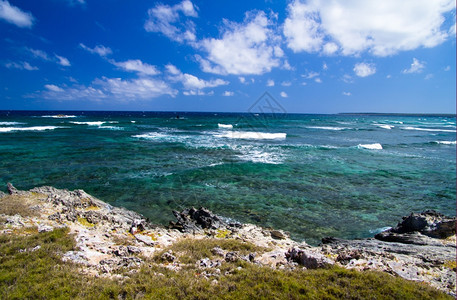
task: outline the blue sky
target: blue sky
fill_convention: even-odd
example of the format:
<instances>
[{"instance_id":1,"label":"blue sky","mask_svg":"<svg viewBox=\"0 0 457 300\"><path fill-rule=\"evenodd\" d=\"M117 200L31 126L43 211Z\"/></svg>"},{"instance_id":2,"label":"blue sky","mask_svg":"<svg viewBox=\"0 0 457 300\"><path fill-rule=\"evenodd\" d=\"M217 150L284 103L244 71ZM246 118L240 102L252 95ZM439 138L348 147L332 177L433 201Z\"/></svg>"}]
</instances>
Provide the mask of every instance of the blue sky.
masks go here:
<instances>
[{"instance_id":1,"label":"blue sky","mask_svg":"<svg viewBox=\"0 0 457 300\"><path fill-rule=\"evenodd\" d=\"M443 0L379 0L239 1L158 1L30 0L0 0L0 109L45 110L120 110L245 112L264 92L268 92L290 113L386 112L423 113L456 113L456 48L455 1Z\"/></svg>"}]
</instances>

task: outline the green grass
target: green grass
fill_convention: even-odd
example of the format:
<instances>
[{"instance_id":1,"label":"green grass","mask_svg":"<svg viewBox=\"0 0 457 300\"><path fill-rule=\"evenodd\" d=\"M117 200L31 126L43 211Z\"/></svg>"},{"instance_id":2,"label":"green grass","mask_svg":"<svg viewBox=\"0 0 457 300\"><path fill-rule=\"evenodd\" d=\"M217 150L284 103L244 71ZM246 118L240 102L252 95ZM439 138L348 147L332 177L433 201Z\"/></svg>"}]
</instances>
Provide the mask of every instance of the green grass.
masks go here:
<instances>
[{"instance_id":1,"label":"green grass","mask_svg":"<svg viewBox=\"0 0 457 300\"><path fill-rule=\"evenodd\" d=\"M336 268L313 270L303 270L283 271L259 266L242 261L234 263L225 263L220 267L222 276L206 279L201 274L203 270L189 267L177 272L156 265L153 260L149 261L136 273L131 274L129 278L120 281L91 277L80 274L78 266L70 263L63 263L60 259L62 253L74 249L75 244L73 239L64 228L50 232L11 236L0 235L0 299L135 299L139 298L156 299L451 299L453 298L424 285L393 277L387 274L378 272L360 272ZM184 239L164 250L173 250L180 260L185 260L185 255L190 255L186 263L191 263L205 257L212 257L210 250L217 246L228 251L239 251L243 253L264 251L266 250L238 240L224 239L208 239L200 240ZM42 247L35 251L29 251L38 245ZM212 274L216 270L206 270ZM226 271L230 271L228 275L224 275ZM212 283L215 278L218 283Z\"/></svg>"}]
</instances>

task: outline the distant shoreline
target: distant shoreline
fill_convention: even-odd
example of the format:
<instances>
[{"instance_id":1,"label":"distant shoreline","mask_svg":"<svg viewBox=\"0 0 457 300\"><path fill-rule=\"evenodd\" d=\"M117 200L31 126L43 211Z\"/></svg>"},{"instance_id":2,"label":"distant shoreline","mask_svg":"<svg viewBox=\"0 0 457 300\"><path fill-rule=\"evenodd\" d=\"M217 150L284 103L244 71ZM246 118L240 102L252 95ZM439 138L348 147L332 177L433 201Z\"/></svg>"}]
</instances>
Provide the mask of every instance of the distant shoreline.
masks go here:
<instances>
[{"instance_id":1,"label":"distant shoreline","mask_svg":"<svg viewBox=\"0 0 457 300\"><path fill-rule=\"evenodd\" d=\"M421 117L450 117L455 118L456 114L435 113L339 113L336 115L353 115L358 116L356 115L363 116L402 116Z\"/></svg>"}]
</instances>

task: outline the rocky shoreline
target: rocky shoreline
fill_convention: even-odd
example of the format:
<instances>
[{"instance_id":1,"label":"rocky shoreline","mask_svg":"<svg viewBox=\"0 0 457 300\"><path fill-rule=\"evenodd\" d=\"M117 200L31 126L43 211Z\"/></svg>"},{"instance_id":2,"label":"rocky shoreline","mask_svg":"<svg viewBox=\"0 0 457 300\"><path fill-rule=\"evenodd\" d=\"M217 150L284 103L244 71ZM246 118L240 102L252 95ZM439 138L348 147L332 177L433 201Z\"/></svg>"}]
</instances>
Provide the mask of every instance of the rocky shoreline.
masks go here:
<instances>
[{"instance_id":1,"label":"rocky shoreline","mask_svg":"<svg viewBox=\"0 0 457 300\"><path fill-rule=\"evenodd\" d=\"M8 183L8 194L0 193L0 199L5 203L12 203L17 211L0 214L0 234L15 234L19 229L30 228L37 228L38 232L50 231L56 228L67 227L76 240L77 251L69 251L62 254L62 260L75 262L81 266L81 272L95 276L118 277L129 276L118 272L122 269L134 270L145 264L145 258L153 257L174 243L185 238L202 239L224 239L231 238L254 244L267 250L261 253L250 253L246 255L217 248L211 250L221 259L213 260L204 258L197 262L199 268L216 268L225 261L244 260L248 262L280 269L290 269L303 268L314 269L332 265L336 265L349 269L381 271L410 280L426 283L451 295L456 296L456 217L447 217L433 211L412 214L404 218L396 227L380 233L373 238L356 240L344 240L330 237L322 239L322 244L316 247L294 241L284 231L264 228L250 224L241 224L214 214L205 208L190 208L181 212L173 211L177 221L171 221L169 227L153 225L140 214L121 208L114 207L80 190L70 191L45 186L21 192ZM169 269L178 271L186 265L177 260L174 253L168 251L161 254L161 260L157 263ZM16 207L22 207L24 212L19 211Z\"/></svg>"}]
</instances>

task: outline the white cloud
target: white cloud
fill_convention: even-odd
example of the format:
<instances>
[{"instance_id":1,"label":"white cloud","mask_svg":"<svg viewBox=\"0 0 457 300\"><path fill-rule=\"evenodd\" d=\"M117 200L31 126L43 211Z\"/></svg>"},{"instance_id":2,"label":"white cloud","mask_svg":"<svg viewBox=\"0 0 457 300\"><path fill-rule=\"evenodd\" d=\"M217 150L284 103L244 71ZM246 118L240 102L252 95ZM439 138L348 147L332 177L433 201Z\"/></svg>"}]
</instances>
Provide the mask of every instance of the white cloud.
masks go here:
<instances>
[{"instance_id":1,"label":"white cloud","mask_svg":"<svg viewBox=\"0 0 457 300\"><path fill-rule=\"evenodd\" d=\"M342 94L346 96L350 96L353 95L349 92L343 92Z\"/></svg>"},{"instance_id":2,"label":"white cloud","mask_svg":"<svg viewBox=\"0 0 457 300\"><path fill-rule=\"evenodd\" d=\"M39 68L35 66L31 66L28 62L9 62L5 64L5 67L12 69L12 68L22 70L26 70L31 71L38 70Z\"/></svg>"},{"instance_id":3,"label":"white cloud","mask_svg":"<svg viewBox=\"0 0 457 300\"><path fill-rule=\"evenodd\" d=\"M319 76L319 73L312 71L308 72L307 74L303 74L302 77L304 77L306 79L311 79L316 77Z\"/></svg>"},{"instance_id":4,"label":"white cloud","mask_svg":"<svg viewBox=\"0 0 457 300\"><path fill-rule=\"evenodd\" d=\"M283 90L280 94L281 97L286 98L288 97L287 92L286 94Z\"/></svg>"},{"instance_id":5,"label":"white cloud","mask_svg":"<svg viewBox=\"0 0 457 300\"><path fill-rule=\"evenodd\" d=\"M314 82L315 81L317 83L322 83L322 80L319 78L315 78Z\"/></svg>"},{"instance_id":6,"label":"white cloud","mask_svg":"<svg viewBox=\"0 0 457 300\"><path fill-rule=\"evenodd\" d=\"M328 70L328 66L324 61L322 68L324 70Z\"/></svg>"},{"instance_id":7,"label":"white cloud","mask_svg":"<svg viewBox=\"0 0 457 300\"><path fill-rule=\"evenodd\" d=\"M285 81L281 83L281 85L287 87L292 85L293 84L289 81Z\"/></svg>"},{"instance_id":8,"label":"white cloud","mask_svg":"<svg viewBox=\"0 0 457 300\"><path fill-rule=\"evenodd\" d=\"M130 80L124 80L120 78L111 78L101 77L103 78L94 80L90 86L79 85L75 85L71 87L64 86L60 87L55 85L50 84L45 86L47 90L40 92L37 96L47 99L60 100L85 100L96 101L111 100L124 101L149 100L163 95L176 96L177 91L169 87L164 81L152 79L147 79L143 78Z\"/></svg>"},{"instance_id":9,"label":"white cloud","mask_svg":"<svg viewBox=\"0 0 457 300\"><path fill-rule=\"evenodd\" d=\"M358 63L354 66L353 70L356 74L357 76L362 77L366 77L372 75L376 73L376 68L374 64L368 63Z\"/></svg>"},{"instance_id":10,"label":"white cloud","mask_svg":"<svg viewBox=\"0 0 457 300\"><path fill-rule=\"evenodd\" d=\"M274 86L275 84L274 80L271 80L271 79L267 81L267 86L270 87Z\"/></svg>"},{"instance_id":11,"label":"white cloud","mask_svg":"<svg viewBox=\"0 0 457 300\"><path fill-rule=\"evenodd\" d=\"M319 16L318 12L310 5L297 1L293 2L287 6L288 16L285 21L283 31L286 38L288 47L295 52L299 52L303 51L310 52L316 52L320 50L324 39L324 35L320 29Z\"/></svg>"},{"instance_id":12,"label":"white cloud","mask_svg":"<svg viewBox=\"0 0 457 300\"><path fill-rule=\"evenodd\" d=\"M34 18L31 13L22 11L21 9L15 6L10 5L10 3L6 0L0 0L0 18L7 22L11 23L19 27L27 28L31 28L34 22Z\"/></svg>"},{"instance_id":13,"label":"white cloud","mask_svg":"<svg viewBox=\"0 0 457 300\"><path fill-rule=\"evenodd\" d=\"M140 60L136 59L138 60L129 60L122 62L110 61L112 64L126 71L131 72L136 72L140 75L156 75L160 73L155 66L144 63Z\"/></svg>"},{"instance_id":14,"label":"white cloud","mask_svg":"<svg viewBox=\"0 0 457 300\"><path fill-rule=\"evenodd\" d=\"M223 96L233 96L234 94L234 92L230 91L225 91L223 94Z\"/></svg>"},{"instance_id":15,"label":"white cloud","mask_svg":"<svg viewBox=\"0 0 457 300\"><path fill-rule=\"evenodd\" d=\"M55 85L51 84L47 84L48 85L44 85L46 86L44 87L50 91L57 92L61 92L65 91L61 88Z\"/></svg>"},{"instance_id":16,"label":"white cloud","mask_svg":"<svg viewBox=\"0 0 457 300\"><path fill-rule=\"evenodd\" d=\"M445 14L455 9L455 0L405 0L401 1L393 0L374 1L358 0L347 1L343 0L326 1L322 0L310 0L305 3L301 0L295 0L288 5L288 15L284 23L284 34L287 40L287 46L295 52L321 52L325 54L332 54L339 50L344 55L354 55L367 51L377 56L385 56L394 54L400 51L412 50L421 47L433 47L440 44L450 37L456 36L452 33L455 29L442 28L445 20Z\"/></svg>"},{"instance_id":17,"label":"white cloud","mask_svg":"<svg viewBox=\"0 0 457 300\"><path fill-rule=\"evenodd\" d=\"M271 71L272 67L277 67L281 64L279 59L283 54L279 49L280 39L271 28L272 22L263 11L258 12L247 12L243 23L236 23L225 20L221 39L210 38L202 40L198 44L200 49L208 53L206 59L196 54L196 58L200 63L202 70L206 72L226 75L227 74L234 74L238 75L247 74L262 74Z\"/></svg>"},{"instance_id":18,"label":"white cloud","mask_svg":"<svg viewBox=\"0 0 457 300\"><path fill-rule=\"evenodd\" d=\"M339 48L337 44L332 42L328 42L323 45L323 49L322 49L324 54L327 55L331 55L335 54L338 50Z\"/></svg>"},{"instance_id":19,"label":"white cloud","mask_svg":"<svg viewBox=\"0 0 457 300\"><path fill-rule=\"evenodd\" d=\"M180 42L189 41L187 42L192 42L196 40L195 31L195 25L191 20L182 21L180 17L181 12L186 17L199 17L195 6L189 0L185 0L180 3L173 6L163 4L159 4L148 10L148 19L144 25L145 30L149 32L160 32L170 39Z\"/></svg>"},{"instance_id":20,"label":"white cloud","mask_svg":"<svg viewBox=\"0 0 457 300\"><path fill-rule=\"evenodd\" d=\"M82 43L80 43L79 46L83 49L93 54L97 54L103 57L108 56L106 55L112 54L112 50L108 47L106 47L102 45L97 45L93 48L88 47Z\"/></svg>"},{"instance_id":21,"label":"white cloud","mask_svg":"<svg viewBox=\"0 0 457 300\"><path fill-rule=\"evenodd\" d=\"M434 75L432 74L427 74L424 79L427 80L428 80L434 77Z\"/></svg>"},{"instance_id":22,"label":"white cloud","mask_svg":"<svg viewBox=\"0 0 457 300\"><path fill-rule=\"evenodd\" d=\"M246 80L245 77L240 76L239 78L238 76L238 78L241 83L245 83Z\"/></svg>"},{"instance_id":23,"label":"white cloud","mask_svg":"<svg viewBox=\"0 0 457 300\"><path fill-rule=\"evenodd\" d=\"M347 74L345 74L344 76L343 74L342 81L344 81L346 83L353 83L354 81L351 75Z\"/></svg>"},{"instance_id":24,"label":"white cloud","mask_svg":"<svg viewBox=\"0 0 457 300\"><path fill-rule=\"evenodd\" d=\"M423 72L421 71L425 68L425 64L424 62L420 62L418 59L414 58L413 57L413 61L409 69L404 69L402 72L402 73L407 74L414 73L418 73Z\"/></svg>"},{"instance_id":25,"label":"white cloud","mask_svg":"<svg viewBox=\"0 0 457 300\"><path fill-rule=\"evenodd\" d=\"M167 71L172 75L168 78L173 81L180 82L183 84L184 88L191 90L196 89L200 90L202 89L215 87L223 85L228 85L230 82L220 79L214 79L207 81L199 78L193 75L187 73L183 73L177 68L173 65L169 64L166 67Z\"/></svg>"},{"instance_id":26,"label":"white cloud","mask_svg":"<svg viewBox=\"0 0 457 300\"><path fill-rule=\"evenodd\" d=\"M26 48L26 50L30 52L34 57L39 58L46 61L50 61L51 60L46 52L45 52L41 50L36 49Z\"/></svg>"},{"instance_id":27,"label":"white cloud","mask_svg":"<svg viewBox=\"0 0 457 300\"><path fill-rule=\"evenodd\" d=\"M71 66L71 65L68 59L64 57L57 55L55 55L57 59L57 63L61 65L61 66L65 66L66 67Z\"/></svg>"}]
</instances>

